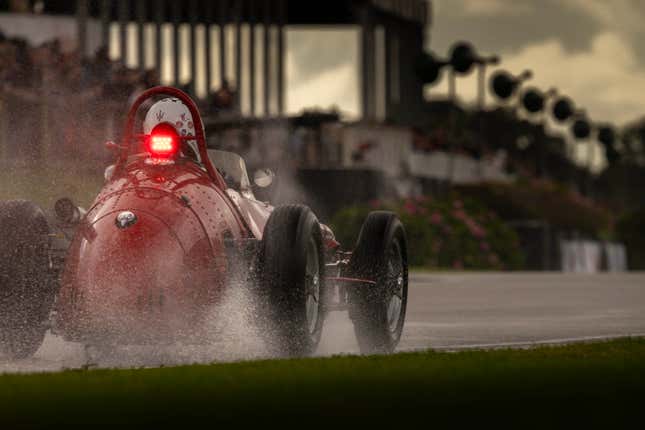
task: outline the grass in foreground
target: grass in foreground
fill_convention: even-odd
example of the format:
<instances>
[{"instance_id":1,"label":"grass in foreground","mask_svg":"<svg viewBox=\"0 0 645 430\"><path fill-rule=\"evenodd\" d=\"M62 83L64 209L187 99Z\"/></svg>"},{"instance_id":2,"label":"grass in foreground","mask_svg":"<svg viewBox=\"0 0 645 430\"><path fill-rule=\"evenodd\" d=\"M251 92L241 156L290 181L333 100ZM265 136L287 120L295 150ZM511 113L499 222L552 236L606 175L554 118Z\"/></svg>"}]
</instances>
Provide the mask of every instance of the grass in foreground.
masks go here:
<instances>
[{"instance_id":1,"label":"grass in foreground","mask_svg":"<svg viewBox=\"0 0 645 430\"><path fill-rule=\"evenodd\" d=\"M18 425L45 425L50 428L72 424L86 424L88 428L126 424L130 426L192 428L199 422L260 422L265 427L292 425L307 428L327 423L358 421L380 427L386 424L417 422L427 429L442 421L457 425L469 422L517 428L598 425L616 428L645 415L645 339L627 339L612 342L520 350L404 353L390 356L330 358L203 365L159 369L68 371L52 374L0 375L0 428L12 428Z\"/></svg>"}]
</instances>

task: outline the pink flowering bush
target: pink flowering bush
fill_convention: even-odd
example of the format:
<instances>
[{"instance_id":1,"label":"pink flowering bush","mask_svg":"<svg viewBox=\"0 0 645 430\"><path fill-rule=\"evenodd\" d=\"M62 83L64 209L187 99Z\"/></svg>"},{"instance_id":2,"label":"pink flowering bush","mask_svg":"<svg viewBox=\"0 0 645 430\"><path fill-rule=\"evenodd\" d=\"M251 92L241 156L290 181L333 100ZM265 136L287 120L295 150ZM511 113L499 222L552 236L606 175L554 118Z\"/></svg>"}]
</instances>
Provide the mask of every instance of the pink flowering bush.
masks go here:
<instances>
[{"instance_id":1,"label":"pink flowering bush","mask_svg":"<svg viewBox=\"0 0 645 430\"><path fill-rule=\"evenodd\" d=\"M495 211L501 218L507 221L530 220L540 220L548 222L552 227L567 230L573 230L597 237L613 230L613 220L610 211L578 193L552 182L541 180L524 180L516 183L487 183L476 185L466 185L458 187L458 192L463 195L473 197Z\"/></svg>"},{"instance_id":2,"label":"pink flowering bush","mask_svg":"<svg viewBox=\"0 0 645 430\"><path fill-rule=\"evenodd\" d=\"M434 268L493 270L510 269L520 269L524 263L518 239L514 231L503 223L496 215L474 200L454 196L446 199L432 200L426 197L410 199L397 202L372 202L368 205L351 207L340 211L334 216L332 223L338 239L349 247L355 242L362 223L369 211L381 209L394 211L399 215L407 230L410 264L414 266Z\"/></svg>"}]
</instances>

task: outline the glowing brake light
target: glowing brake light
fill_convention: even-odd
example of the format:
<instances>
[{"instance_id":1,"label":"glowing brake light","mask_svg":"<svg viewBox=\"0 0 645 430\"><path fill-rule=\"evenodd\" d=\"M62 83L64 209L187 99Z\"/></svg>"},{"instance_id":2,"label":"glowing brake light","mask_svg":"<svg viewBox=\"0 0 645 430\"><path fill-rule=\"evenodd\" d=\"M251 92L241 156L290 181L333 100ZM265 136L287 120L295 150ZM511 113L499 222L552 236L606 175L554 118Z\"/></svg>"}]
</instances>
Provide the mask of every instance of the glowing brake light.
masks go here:
<instances>
[{"instance_id":1,"label":"glowing brake light","mask_svg":"<svg viewBox=\"0 0 645 430\"><path fill-rule=\"evenodd\" d=\"M162 154L169 153L173 152L174 148L173 138L170 136L157 136L153 135L151 138L151 143L150 147L151 151L155 154Z\"/></svg>"},{"instance_id":2,"label":"glowing brake light","mask_svg":"<svg viewBox=\"0 0 645 430\"><path fill-rule=\"evenodd\" d=\"M148 139L147 150L153 158L167 159L173 157L178 152L179 146L179 138L174 128L167 124L158 124L152 131Z\"/></svg>"}]
</instances>

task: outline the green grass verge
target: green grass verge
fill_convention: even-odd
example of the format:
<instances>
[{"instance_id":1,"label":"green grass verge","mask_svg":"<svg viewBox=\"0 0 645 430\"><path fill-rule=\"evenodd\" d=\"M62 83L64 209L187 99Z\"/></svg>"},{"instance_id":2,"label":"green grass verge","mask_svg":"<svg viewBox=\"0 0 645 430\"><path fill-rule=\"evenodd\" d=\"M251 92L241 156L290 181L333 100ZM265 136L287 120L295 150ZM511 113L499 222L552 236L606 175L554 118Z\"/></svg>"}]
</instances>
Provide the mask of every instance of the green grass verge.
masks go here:
<instances>
[{"instance_id":1,"label":"green grass verge","mask_svg":"<svg viewBox=\"0 0 645 430\"><path fill-rule=\"evenodd\" d=\"M441 422L453 425L493 422L498 427L522 428L605 425L614 429L642 417L645 397L645 340L626 339L612 342L520 350L404 353L390 356L330 358L201 365L159 369L68 371L62 373L0 376L0 425L46 425L50 428L86 423L87 428L128 425L146 428L192 428L199 422L255 422L271 428L275 425L306 428L341 422L357 422L381 427L386 424L417 423L428 429Z\"/></svg>"}]
</instances>

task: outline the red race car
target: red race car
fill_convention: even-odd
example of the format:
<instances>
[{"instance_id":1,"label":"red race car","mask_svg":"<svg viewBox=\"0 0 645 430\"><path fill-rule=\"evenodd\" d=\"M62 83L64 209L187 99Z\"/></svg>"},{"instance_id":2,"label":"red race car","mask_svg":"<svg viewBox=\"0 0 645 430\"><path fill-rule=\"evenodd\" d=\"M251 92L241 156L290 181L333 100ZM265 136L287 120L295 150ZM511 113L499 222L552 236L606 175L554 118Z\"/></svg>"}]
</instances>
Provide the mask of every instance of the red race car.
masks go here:
<instances>
[{"instance_id":1,"label":"red race car","mask_svg":"<svg viewBox=\"0 0 645 430\"><path fill-rule=\"evenodd\" d=\"M205 319L230 288L248 288L253 298L253 315L272 352L280 356L304 356L314 352L320 339L325 315L331 310L348 309L362 353L390 353L400 340L406 312L408 276L406 238L403 225L392 212L372 212L365 221L353 252L344 252L329 228L319 222L310 208L300 205L271 206L254 198L253 187L267 187L273 179L271 171L261 169L250 183L243 158L233 153L207 148L202 121L194 102L184 93L171 87L156 87L142 94L134 103L128 117L121 145L107 143L116 153L116 162L106 170L106 183L86 213L66 198L56 202L54 222L37 206L27 201L0 202L0 352L14 358L30 357L39 348L48 329L70 341L103 347L180 342L185 343L207 343L212 334L203 328Z\"/></svg>"}]
</instances>

